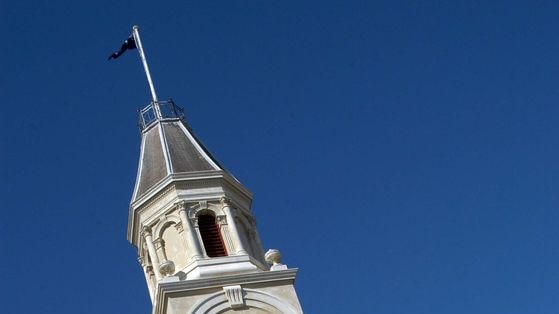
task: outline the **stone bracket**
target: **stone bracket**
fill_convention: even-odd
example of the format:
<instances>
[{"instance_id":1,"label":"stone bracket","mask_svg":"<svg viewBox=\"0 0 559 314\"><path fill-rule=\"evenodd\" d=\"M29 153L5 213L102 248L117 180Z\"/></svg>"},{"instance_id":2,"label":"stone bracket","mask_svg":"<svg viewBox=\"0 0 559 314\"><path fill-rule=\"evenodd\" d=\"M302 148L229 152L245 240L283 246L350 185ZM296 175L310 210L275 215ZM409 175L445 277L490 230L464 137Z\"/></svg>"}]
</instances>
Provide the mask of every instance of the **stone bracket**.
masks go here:
<instances>
[{"instance_id":1,"label":"stone bracket","mask_svg":"<svg viewBox=\"0 0 559 314\"><path fill-rule=\"evenodd\" d=\"M241 286L239 285L235 285L233 286L227 286L223 287L224 292L227 299L231 308L234 309L240 308L245 306L244 304L243 291Z\"/></svg>"}]
</instances>

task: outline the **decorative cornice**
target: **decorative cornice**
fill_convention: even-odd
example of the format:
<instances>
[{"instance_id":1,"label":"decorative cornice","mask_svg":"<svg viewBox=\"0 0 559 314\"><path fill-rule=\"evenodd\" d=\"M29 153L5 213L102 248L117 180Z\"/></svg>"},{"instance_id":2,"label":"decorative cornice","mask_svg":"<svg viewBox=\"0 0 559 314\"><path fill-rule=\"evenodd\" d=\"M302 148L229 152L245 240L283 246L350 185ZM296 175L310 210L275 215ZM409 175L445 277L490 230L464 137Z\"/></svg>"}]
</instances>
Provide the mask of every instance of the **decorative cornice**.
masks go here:
<instances>
[{"instance_id":1,"label":"decorative cornice","mask_svg":"<svg viewBox=\"0 0 559 314\"><path fill-rule=\"evenodd\" d=\"M169 174L163 178L158 182L141 195L132 201L132 205L145 202L147 200L153 197L153 195L159 193L160 190L164 189L167 185L176 181L183 180L192 180L196 181L200 179L211 178L217 178L222 177L224 172L220 170L210 170L206 171L202 171L186 173L174 174Z\"/></svg>"},{"instance_id":2,"label":"decorative cornice","mask_svg":"<svg viewBox=\"0 0 559 314\"><path fill-rule=\"evenodd\" d=\"M236 180L232 179L232 176L221 170L209 170L207 171L201 171L185 173L171 174L167 175L144 193L131 202L131 206L135 207L148 201L170 184L181 184L188 183L201 184L213 182L217 179L223 179L237 186L241 192L250 198L252 197L252 193L243 186ZM137 207L143 206L141 205Z\"/></svg>"},{"instance_id":3,"label":"decorative cornice","mask_svg":"<svg viewBox=\"0 0 559 314\"><path fill-rule=\"evenodd\" d=\"M135 211L139 212L149 207L161 199L169 194L170 192L175 191L175 185L171 184L167 186L156 192L149 198L139 206L137 207L136 207ZM132 209L136 202L131 203L131 207Z\"/></svg>"},{"instance_id":4,"label":"decorative cornice","mask_svg":"<svg viewBox=\"0 0 559 314\"><path fill-rule=\"evenodd\" d=\"M140 240L139 235L138 225L142 223L139 220L140 213L165 197L170 193L185 189L193 188L216 187L221 187L222 191L214 193L201 193L208 201L213 200L218 200L224 193L228 194L233 193L234 197L237 201L231 201L231 203L240 202L242 206L238 207L243 211L249 213L252 200L252 193L247 189L235 178L225 171L219 170L211 170L189 173L182 173L169 175L164 178L154 186L131 202L129 213L127 238L133 245L137 246ZM230 206L236 206L234 203Z\"/></svg>"},{"instance_id":5,"label":"decorative cornice","mask_svg":"<svg viewBox=\"0 0 559 314\"><path fill-rule=\"evenodd\" d=\"M184 280L172 282L160 282L158 286L157 300L159 304L164 300L167 294L178 292L227 286L234 285L241 285L279 281L288 281L293 282L296 278L297 268L284 270L259 272L246 274L242 274L223 276L212 278L196 279Z\"/></svg>"}]
</instances>

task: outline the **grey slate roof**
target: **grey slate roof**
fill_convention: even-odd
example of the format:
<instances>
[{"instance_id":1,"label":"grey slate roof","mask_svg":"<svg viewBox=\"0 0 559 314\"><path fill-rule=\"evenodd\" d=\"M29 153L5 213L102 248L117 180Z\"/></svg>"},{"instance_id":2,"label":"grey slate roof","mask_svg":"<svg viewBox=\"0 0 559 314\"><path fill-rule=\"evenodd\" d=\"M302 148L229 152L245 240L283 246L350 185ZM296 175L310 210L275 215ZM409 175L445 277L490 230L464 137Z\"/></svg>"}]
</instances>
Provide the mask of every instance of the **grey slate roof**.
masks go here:
<instances>
[{"instance_id":1,"label":"grey slate roof","mask_svg":"<svg viewBox=\"0 0 559 314\"><path fill-rule=\"evenodd\" d=\"M137 178L132 201L136 200L152 187L167 176L171 174L184 173L213 170L223 170L219 164L196 138L182 120L164 120L143 131L142 136L142 146Z\"/></svg>"}]
</instances>

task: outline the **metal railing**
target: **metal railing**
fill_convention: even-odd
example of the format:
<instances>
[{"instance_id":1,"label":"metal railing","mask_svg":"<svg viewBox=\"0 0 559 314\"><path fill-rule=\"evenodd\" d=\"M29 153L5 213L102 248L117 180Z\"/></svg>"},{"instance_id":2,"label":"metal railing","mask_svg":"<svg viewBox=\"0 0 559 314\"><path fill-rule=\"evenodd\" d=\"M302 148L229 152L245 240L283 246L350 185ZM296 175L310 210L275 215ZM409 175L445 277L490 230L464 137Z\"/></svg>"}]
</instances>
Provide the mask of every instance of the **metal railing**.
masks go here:
<instances>
[{"instance_id":1,"label":"metal railing","mask_svg":"<svg viewBox=\"0 0 559 314\"><path fill-rule=\"evenodd\" d=\"M162 101L152 102L147 106L139 111L138 124L140 131L142 131L153 123L158 120L177 119L184 119L184 113L183 109L177 106L171 99L167 101Z\"/></svg>"}]
</instances>

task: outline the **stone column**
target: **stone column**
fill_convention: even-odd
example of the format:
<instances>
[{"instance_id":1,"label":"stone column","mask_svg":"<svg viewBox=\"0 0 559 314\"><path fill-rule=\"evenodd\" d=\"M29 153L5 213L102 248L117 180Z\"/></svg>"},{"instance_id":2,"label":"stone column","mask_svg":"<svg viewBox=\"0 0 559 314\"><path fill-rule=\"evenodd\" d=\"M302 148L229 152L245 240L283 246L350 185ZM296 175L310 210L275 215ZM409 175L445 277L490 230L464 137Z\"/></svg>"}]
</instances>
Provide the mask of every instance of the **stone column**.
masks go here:
<instances>
[{"instance_id":1,"label":"stone column","mask_svg":"<svg viewBox=\"0 0 559 314\"><path fill-rule=\"evenodd\" d=\"M201 250L199 245L199 241L195 231L187 216L186 209L186 205L184 201L177 204L179 210L179 214L185 235L188 249L187 252L190 256L188 258L196 260L201 258L202 256Z\"/></svg>"},{"instance_id":2,"label":"stone column","mask_svg":"<svg viewBox=\"0 0 559 314\"><path fill-rule=\"evenodd\" d=\"M230 231L232 242L234 243L236 251L235 252L236 255L246 255L247 253L243 246L236 224L235 218L232 210L229 203L228 199L222 196L221 200L222 208L226 216L227 216L228 224Z\"/></svg>"},{"instance_id":3,"label":"stone column","mask_svg":"<svg viewBox=\"0 0 559 314\"><path fill-rule=\"evenodd\" d=\"M165 243L163 239L162 238L158 238L153 241L153 242L160 261L166 261L167 259L167 257L165 249Z\"/></svg>"},{"instance_id":4,"label":"stone column","mask_svg":"<svg viewBox=\"0 0 559 314\"><path fill-rule=\"evenodd\" d=\"M153 241L151 231L149 227L145 226L142 231L143 236L146 243L153 268L156 279L158 282L161 278L161 275L158 270L159 270L159 260Z\"/></svg>"}]
</instances>

